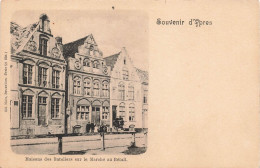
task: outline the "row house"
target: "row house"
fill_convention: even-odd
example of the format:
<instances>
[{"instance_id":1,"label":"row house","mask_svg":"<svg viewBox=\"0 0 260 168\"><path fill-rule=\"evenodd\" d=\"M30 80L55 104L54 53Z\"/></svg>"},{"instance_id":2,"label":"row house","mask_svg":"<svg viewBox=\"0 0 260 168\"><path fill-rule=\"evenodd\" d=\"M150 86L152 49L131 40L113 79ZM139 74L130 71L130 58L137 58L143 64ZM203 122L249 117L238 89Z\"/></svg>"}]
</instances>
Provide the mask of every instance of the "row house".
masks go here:
<instances>
[{"instance_id":1,"label":"row house","mask_svg":"<svg viewBox=\"0 0 260 168\"><path fill-rule=\"evenodd\" d=\"M95 127L95 132L100 125L105 125L109 126L110 110L109 112L110 102L110 69L106 65L104 60L102 51L100 51L96 42L92 34L85 37L69 43L64 45L64 55L66 59L68 64L67 69L66 102L67 102L66 106L68 117L67 119L68 133L74 132L76 128L80 130L77 131L81 133L87 132L86 131L87 124L93 124Z\"/></svg>"},{"instance_id":2,"label":"row house","mask_svg":"<svg viewBox=\"0 0 260 168\"><path fill-rule=\"evenodd\" d=\"M10 69L12 76L10 88L11 136L25 135L74 133L72 132L86 133L88 125L95 126L95 132L102 125L106 125L110 131L115 129L114 121L118 118L124 118L124 129L135 128L147 128L148 96L148 73L135 67L125 48L118 53L104 58L102 53L92 34L69 43L62 45L62 37L54 37L51 32L49 17L45 14L41 14L39 21L24 28L13 22L12 21L10 30L11 36L11 62Z\"/></svg>"},{"instance_id":3,"label":"row house","mask_svg":"<svg viewBox=\"0 0 260 168\"><path fill-rule=\"evenodd\" d=\"M120 52L111 56L105 57L105 59L107 66L111 67L111 74L110 91L111 89L110 98L110 110L112 113L110 116L110 125L113 125L113 121L117 118L123 118L124 122L123 128L127 129L132 127L137 128L143 128L142 121L142 108L143 106L142 101L143 97L142 86L139 74L136 69L125 48L122 48Z\"/></svg>"},{"instance_id":4,"label":"row house","mask_svg":"<svg viewBox=\"0 0 260 168\"><path fill-rule=\"evenodd\" d=\"M12 76L10 87L11 132L11 136L20 135L45 134L55 134L64 133L65 113L64 114L65 102L65 83L66 63L63 56L62 41L61 37L53 37L49 24L49 19L47 15L44 14L40 16L39 21L35 23L23 28L17 24L12 22L10 30L11 36L11 59L10 72Z\"/></svg>"}]
</instances>

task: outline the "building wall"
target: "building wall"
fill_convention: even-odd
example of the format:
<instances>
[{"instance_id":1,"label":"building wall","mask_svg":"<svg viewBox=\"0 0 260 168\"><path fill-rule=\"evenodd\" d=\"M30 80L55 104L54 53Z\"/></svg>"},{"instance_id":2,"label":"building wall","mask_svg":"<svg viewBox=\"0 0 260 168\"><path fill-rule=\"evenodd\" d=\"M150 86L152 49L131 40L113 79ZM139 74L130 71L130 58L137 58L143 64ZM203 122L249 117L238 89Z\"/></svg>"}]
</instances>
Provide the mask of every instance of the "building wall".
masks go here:
<instances>
[{"instance_id":1,"label":"building wall","mask_svg":"<svg viewBox=\"0 0 260 168\"><path fill-rule=\"evenodd\" d=\"M132 62L127 53L125 49L123 48L117 60L111 73L111 83L110 87L111 93L111 101L110 110L113 114L113 106L117 106L116 114L116 118L121 116L120 111L120 105L124 104L125 106L125 111L124 124L123 128L129 128L130 125L134 125L136 129L137 128L142 128L142 104L141 99L142 101L141 88L141 83ZM130 115L130 105L134 106L134 119L132 122L129 117ZM123 100L120 93L120 84L123 84L125 87L124 92L125 96ZM133 86L134 88L134 99L130 98L129 87L129 86ZM128 71L128 78L124 80L124 74L123 76L124 71ZM112 124L114 119L112 114L110 118L111 126Z\"/></svg>"},{"instance_id":2,"label":"building wall","mask_svg":"<svg viewBox=\"0 0 260 168\"><path fill-rule=\"evenodd\" d=\"M110 114L109 112L110 96L109 91L110 93L110 81L109 70L106 66L104 61L102 57L101 51L98 50L97 45L94 41L93 36L89 36L85 41L84 45L79 45L74 57L70 57L67 59L68 63L67 84L67 111L69 116L67 120L68 133L78 132L82 133L86 133L86 125L91 123L95 124L95 133L100 125L105 125L110 126L109 119ZM95 95L96 91L95 86L96 81L99 83L98 95ZM90 44L94 44L94 49L91 53L90 49ZM108 112L106 114L107 118L102 119L103 112ZM98 113L94 113L95 108L99 108L99 118ZM94 68L94 63L98 63L98 67ZM89 88L90 91L87 93L84 88ZM77 131L75 128L75 126L81 126ZM105 85L102 84L106 84L106 94L102 94L105 92ZM90 84L86 85L88 81L88 79ZM105 111L103 108L106 107ZM87 64L86 59L89 64Z\"/></svg>"},{"instance_id":3,"label":"building wall","mask_svg":"<svg viewBox=\"0 0 260 168\"><path fill-rule=\"evenodd\" d=\"M24 135L47 134L53 134L64 133L65 95L65 80L66 64L62 55L61 44L61 38L56 39L51 35L47 20L44 20L45 30L41 29L42 23L41 18L38 25L32 35L28 35L28 40L25 39L25 45L17 52L13 52L11 56L11 72L13 76L11 83L11 123L11 136ZM47 49L45 54L40 52L40 40L43 35L47 42ZM55 70L60 72L59 77L55 78L58 82L53 86L53 71ZM57 105L53 109L51 105L53 99L60 99L56 101ZM40 72L40 67L46 69L44 76ZM24 82L29 80L29 76L31 76L31 82ZM33 67L29 70L28 70L27 66ZM52 110L55 115L51 116ZM32 101L28 98L32 96ZM29 73L33 75L24 75ZM44 82L46 78L46 82Z\"/></svg>"}]
</instances>

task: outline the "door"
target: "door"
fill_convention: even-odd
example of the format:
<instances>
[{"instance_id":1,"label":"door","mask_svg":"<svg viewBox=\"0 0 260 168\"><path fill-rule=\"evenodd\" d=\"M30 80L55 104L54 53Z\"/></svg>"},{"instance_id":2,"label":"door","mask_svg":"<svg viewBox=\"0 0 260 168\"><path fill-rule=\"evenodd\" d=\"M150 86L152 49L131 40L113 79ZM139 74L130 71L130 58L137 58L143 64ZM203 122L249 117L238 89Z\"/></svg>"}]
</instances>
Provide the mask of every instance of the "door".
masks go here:
<instances>
[{"instance_id":1,"label":"door","mask_svg":"<svg viewBox=\"0 0 260 168\"><path fill-rule=\"evenodd\" d=\"M114 121L116 119L117 113L117 106L114 106L113 104L112 109L112 121ZM114 122L112 122L112 123L113 123Z\"/></svg>"},{"instance_id":2,"label":"door","mask_svg":"<svg viewBox=\"0 0 260 168\"><path fill-rule=\"evenodd\" d=\"M46 100L47 98L45 97L39 97L39 101L38 114L38 125L43 125L43 126L47 124L46 119L46 110L47 102L46 104L47 100Z\"/></svg>"},{"instance_id":3,"label":"door","mask_svg":"<svg viewBox=\"0 0 260 168\"><path fill-rule=\"evenodd\" d=\"M100 124L100 106L93 106L92 109L92 113L91 122L94 123L94 124L99 126Z\"/></svg>"}]
</instances>

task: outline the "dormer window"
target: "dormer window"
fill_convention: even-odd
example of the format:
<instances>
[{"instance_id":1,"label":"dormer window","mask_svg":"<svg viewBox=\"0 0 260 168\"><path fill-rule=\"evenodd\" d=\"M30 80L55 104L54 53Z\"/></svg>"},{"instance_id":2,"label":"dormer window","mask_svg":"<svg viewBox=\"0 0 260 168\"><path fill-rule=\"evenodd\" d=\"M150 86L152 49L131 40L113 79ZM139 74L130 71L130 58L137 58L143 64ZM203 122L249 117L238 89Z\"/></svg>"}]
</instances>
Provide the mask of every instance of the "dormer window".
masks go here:
<instances>
[{"instance_id":1,"label":"dormer window","mask_svg":"<svg viewBox=\"0 0 260 168\"><path fill-rule=\"evenodd\" d=\"M48 39L46 38L41 37L40 40L40 44L39 48L41 56L42 55L47 56L48 41Z\"/></svg>"}]
</instances>

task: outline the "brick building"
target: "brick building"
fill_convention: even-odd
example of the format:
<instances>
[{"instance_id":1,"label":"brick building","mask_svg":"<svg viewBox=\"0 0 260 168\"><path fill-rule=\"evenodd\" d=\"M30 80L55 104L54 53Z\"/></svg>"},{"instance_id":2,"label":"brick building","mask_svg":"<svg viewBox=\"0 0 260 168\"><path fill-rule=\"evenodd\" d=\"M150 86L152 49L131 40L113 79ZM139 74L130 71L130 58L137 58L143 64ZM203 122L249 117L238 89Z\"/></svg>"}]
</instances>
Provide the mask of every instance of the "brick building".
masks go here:
<instances>
[{"instance_id":1,"label":"brick building","mask_svg":"<svg viewBox=\"0 0 260 168\"><path fill-rule=\"evenodd\" d=\"M62 38L53 36L49 24L49 19L47 15L44 14L40 16L39 21L35 23L23 28L17 24L12 22L10 27L11 39L11 63L10 68L11 78L10 93L11 129L11 136L22 135L47 134L64 133L64 121L65 99L65 81L66 63L63 55L62 42Z\"/></svg>"},{"instance_id":2,"label":"brick building","mask_svg":"<svg viewBox=\"0 0 260 168\"><path fill-rule=\"evenodd\" d=\"M110 103L110 93L109 89L110 85L110 70L107 66L103 58L103 53L99 49L97 44L92 35L88 35L88 36L72 42L68 43L64 45L64 55L68 63L67 68L67 83L66 87L67 111L68 116L67 121L68 133L75 132L77 127L77 132L83 133L86 132L86 125L93 123L95 126L95 132L101 124L109 127L110 109L109 111Z\"/></svg>"}]
</instances>

